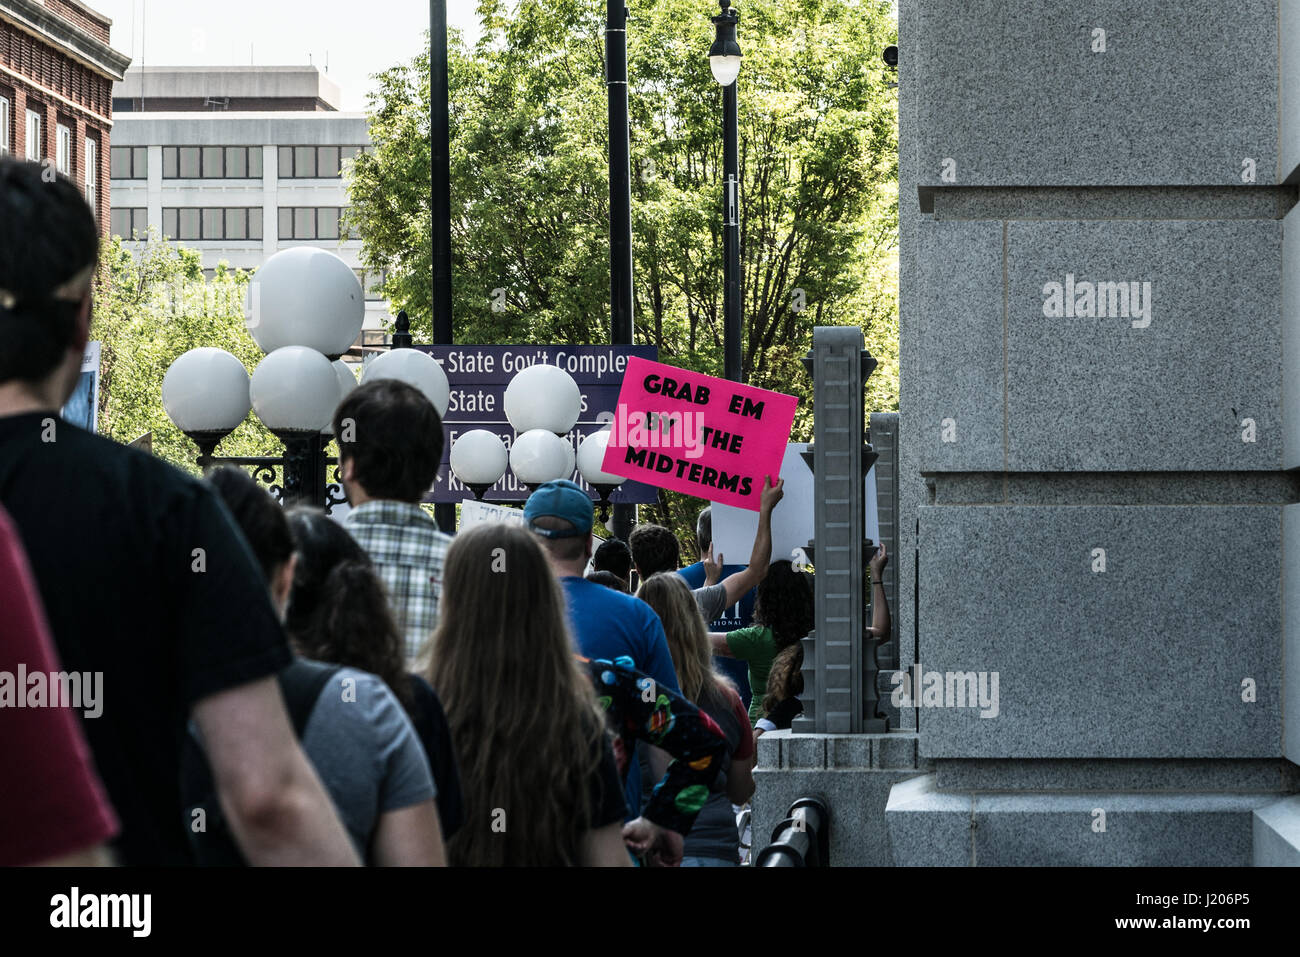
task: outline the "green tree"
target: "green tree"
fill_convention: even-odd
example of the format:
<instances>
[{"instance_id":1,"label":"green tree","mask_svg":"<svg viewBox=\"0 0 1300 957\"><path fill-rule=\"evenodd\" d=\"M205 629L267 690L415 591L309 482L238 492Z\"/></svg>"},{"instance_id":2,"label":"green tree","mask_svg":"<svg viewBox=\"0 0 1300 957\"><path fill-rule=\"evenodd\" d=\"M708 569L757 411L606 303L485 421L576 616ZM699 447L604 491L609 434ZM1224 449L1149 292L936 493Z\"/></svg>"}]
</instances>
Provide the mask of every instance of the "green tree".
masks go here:
<instances>
[{"instance_id":1,"label":"green tree","mask_svg":"<svg viewBox=\"0 0 1300 957\"><path fill-rule=\"evenodd\" d=\"M752 0L741 5L740 39L745 56L739 83L742 208L744 376L752 384L800 395L795 437L811 437L811 386L800 364L817 325L860 324L881 366L866 391L871 410L897 409L897 102L880 54L897 36L896 16L889 0ZM457 340L486 343L609 341L607 124L603 53L604 4L598 0L481 0L482 36L472 50L453 34L450 52L453 290ZM708 70L712 4L699 0L658 0L633 6L628 32L637 342L656 344L664 361L715 375L722 371L721 91ZM431 335L428 55L380 74L371 102L373 153L359 157L349 171L352 223L364 242L367 265L388 270L387 296L411 315L417 336ZM699 502L663 494L659 519L683 530Z\"/></svg>"},{"instance_id":2,"label":"green tree","mask_svg":"<svg viewBox=\"0 0 1300 957\"><path fill-rule=\"evenodd\" d=\"M174 464L197 474L195 445L168 419L161 399L162 381L171 363L187 350L208 345L232 352L251 373L263 356L244 326L243 305L249 274L219 266L213 279L206 282L198 252L173 245L152 234L134 254L116 237L103 245L91 335L103 343L99 417L99 432L125 443L152 431L154 453ZM238 456L268 454L281 448L277 440L251 415L220 445L220 454Z\"/></svg>"}]
</instances>

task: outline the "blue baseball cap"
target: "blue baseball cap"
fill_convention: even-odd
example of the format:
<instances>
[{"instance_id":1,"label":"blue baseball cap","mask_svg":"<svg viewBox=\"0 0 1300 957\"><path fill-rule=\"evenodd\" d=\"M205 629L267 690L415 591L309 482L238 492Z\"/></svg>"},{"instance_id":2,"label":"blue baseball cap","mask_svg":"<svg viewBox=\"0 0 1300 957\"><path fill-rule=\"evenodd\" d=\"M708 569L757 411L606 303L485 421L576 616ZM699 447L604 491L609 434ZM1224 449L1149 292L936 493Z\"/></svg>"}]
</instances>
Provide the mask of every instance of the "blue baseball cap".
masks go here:
<instances>
[{"instance_id":1,"label":"blue baseball cap","mask_svg":"<svg viewBox=\"0 0 1300 957\"><path fill-rule=\"evenodd\" d=\"M529 496L524 509L525 521L531 531L549 539L569 538L589 535L594 523L594 510L591 498L572 480L555 480L540 486ZM566 520L575 526L573 530L555 530L535 527L534 520L545 516Z\"/></svg>"}]
</instances>

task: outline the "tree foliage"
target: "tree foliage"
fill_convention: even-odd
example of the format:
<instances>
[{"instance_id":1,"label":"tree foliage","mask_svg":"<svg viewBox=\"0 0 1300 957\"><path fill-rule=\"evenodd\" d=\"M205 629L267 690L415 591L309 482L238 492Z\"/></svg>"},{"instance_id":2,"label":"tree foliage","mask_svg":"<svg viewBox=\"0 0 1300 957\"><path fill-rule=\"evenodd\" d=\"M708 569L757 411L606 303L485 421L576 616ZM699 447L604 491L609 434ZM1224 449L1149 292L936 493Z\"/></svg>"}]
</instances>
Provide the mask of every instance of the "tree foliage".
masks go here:
<instances>
[{"instance_id":1,"label":"tree foliage","mask_svg":"<svg viewBox=\"0 0 1300 957\"><path fill-rule=\"evenodd\" d=\"M151 236L133 252L116 237L103 245L91 336L102 342L99 432L125 443L152 431L154 453L175 465L195 472L196 446L167 418L161 395L163 378L172 362L187 350L205 346L225 349L235 355L251 373L263 355L245 328L243 306L249 274L219 266L213 279L205 281L199 253ZM237 456L272 454L281 446L252 414L219 448L219 454Z\"/></svg>"}]
</instances>

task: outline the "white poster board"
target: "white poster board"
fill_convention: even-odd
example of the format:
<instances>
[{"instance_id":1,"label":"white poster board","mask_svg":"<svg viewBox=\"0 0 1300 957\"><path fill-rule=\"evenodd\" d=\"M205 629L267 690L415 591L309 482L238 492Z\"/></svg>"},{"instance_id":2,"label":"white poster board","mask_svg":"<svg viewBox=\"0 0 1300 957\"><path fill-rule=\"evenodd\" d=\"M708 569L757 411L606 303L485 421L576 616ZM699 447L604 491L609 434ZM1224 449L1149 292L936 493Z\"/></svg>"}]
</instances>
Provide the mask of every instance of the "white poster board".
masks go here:
<instances>
[{"instance_id":1,"label":"white poster board","mask_svg":"<svg viewBox=\"0 0 1300 957\"><path fill-rule=\"evenodd\" d=\"M787 446L782 465L781 477L785 480L783 497L772 513L772 561L796 558L795 550L804 548L810 539L818 538L814 524L814 475L800 454L810 447L804 443L792 443ZM712 507L712 525L715 559L722 554L728 563L742 565L748 563L757 529L758 512L715 503ZM879 542L879 525L876 493L875 470L874 465L865 478L866 536L874 542Z\"/></svg>"},{"instance_id":2,"label":"white poster board","mask_svg":"<svg viewBox=\"0 0 1300 957\"><path fill-rule=\"evenodd\" d=\"M468 499L460 503L460 516L458 531L463 531L480 524L491 523L503 523L523 527L525 522L523 509L497 505ZM593 553L602 540L593 534L591 538L591 548ZM590 561L586 570L590 572Z\"/></svg>"},{"instance_id":3,"label":"white poster board","mask_svg":"<svg viewBox=\"0 0 1300 957\"><path fill-rule=\"evenodd\" d=\"M520 526L524 525L524 514L522 509L514 508L468 499L461 503L459 530L463 531L480 524L491 523L502 523Z\"/></svg>"},{"instance_id":4,"label":"white poster board","mask_svg":"<svg viewBox=\"0 0 1300 957\"><path fill-rule=\"evenodd\" d=\"M93 433L97 431L97 414L99 398L99 379L102 347L99 341L87 343L77 384L61 413L63 419L68 422Z\"/></svg>"}]
</instances>

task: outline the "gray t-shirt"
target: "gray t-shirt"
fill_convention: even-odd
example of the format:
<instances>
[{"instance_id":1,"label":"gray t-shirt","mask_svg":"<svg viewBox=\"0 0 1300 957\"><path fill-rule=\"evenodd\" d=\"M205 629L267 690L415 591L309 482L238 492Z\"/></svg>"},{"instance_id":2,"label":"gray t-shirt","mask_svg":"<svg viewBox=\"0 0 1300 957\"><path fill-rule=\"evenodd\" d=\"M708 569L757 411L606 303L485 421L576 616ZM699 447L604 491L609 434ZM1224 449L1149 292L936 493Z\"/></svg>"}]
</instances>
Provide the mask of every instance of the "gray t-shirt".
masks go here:
<instances>
[{"instance_id":1,"label":"gray t-shirt","mask_svg":"<svg viewBox=\"0 0 1300 957\"><path fill-rule=\"evenodd\" d=\"M711 586L705 586L693 590L693 594L699 606L706 623L712 622L722 616L727 606L727 591L724 583L720 582Z\"/></svg>"},{"instance_id":2,"label":"gray t-shirt","mask_svg":"<svg viewBox=\"0 0 1300 957\"><path fill-rule=\"evenodd\" d=\"M343 668L326 683L304 730L302 746L321 779L360 854L366 859L379 817L385 813L435 799L437 793L426 756L414 728L398 700L379 677L351 668Z\"/></svg>"}]
</instances>

